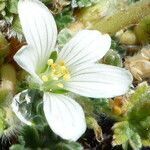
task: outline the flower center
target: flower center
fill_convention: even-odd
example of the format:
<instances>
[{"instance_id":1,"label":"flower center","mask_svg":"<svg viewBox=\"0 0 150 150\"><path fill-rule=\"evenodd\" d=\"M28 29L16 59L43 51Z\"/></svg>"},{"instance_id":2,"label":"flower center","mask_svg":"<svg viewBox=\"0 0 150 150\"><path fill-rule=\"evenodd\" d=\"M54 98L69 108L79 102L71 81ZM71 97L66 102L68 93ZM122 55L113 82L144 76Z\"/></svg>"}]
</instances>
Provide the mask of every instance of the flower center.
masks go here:
<instances>
[{"instance_id":1,"label":"flower center","mask_svg":"<svg viewBox=\"0 0 150 150\"><path fill-rule=\"evenodd\" d=\"M48 90L52 92L54 90L59 89L63 89L64 85L64 82L69 80L70 78L70 74L68 68L66 66L64 61L60 61L56 63L56 62L54 63L53 59L49 59L47 62L47 68L45 72L43 74L42 72L41 78L44 82L44 89Z\"/></svg>"}]
</instances>

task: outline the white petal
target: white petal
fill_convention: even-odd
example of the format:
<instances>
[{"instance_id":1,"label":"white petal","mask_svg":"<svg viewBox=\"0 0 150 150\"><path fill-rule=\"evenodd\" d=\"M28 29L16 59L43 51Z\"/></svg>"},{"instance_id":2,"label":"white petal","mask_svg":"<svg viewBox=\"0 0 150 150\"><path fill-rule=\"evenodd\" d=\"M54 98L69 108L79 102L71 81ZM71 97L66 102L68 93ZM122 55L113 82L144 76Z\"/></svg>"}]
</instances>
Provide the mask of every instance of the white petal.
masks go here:
<instances>
[{"instance_id":1,"label":"white petal","mask_svg":"<svg viewBox=\"0 0 150 150\"><path fill-rule=\"evenodd\" d=\"M49 125L53 131L55 133L64 139L75 141L84 133L86 129L86 125L85 120L84 113L80 105L77 103L72 99L63 95L45 93L44 96L44 112Z\"/></svg>"},{"instance_id":2,"label":"white petal","mask_svg":"<svg viewBox=\"0 0 150 150\"><path fill-rule=\"evenodd\" d=\"M95 62L103 57L109 49L111 44L111 39L109 35L107 34L102 35L101 33L95 30L83 30L76 34L76 36L69 41L60 52L59 57L58 55L58 60L64 60L67 65L73 67L78 66L83 63L88 63Z\"/></svg>"},{"instance_id":3,"label":"white petal","mask_svg":"<svg viewBox=\"0 0 150 150\"><path fill-rule=\"evenodd\" d=\"M71 91L80 95L89 97L98 98L106 98L113 97L124 94L128 91L130 85L131 85L133 78L132 80L132 75L127 70L117 67L106 65L100 64L96 64L94 65L93 65L85 67L81 68L83 67L78 68L78 70L74 70L71 75L71 79L65 86L67 90Z\"/></svg>"},{"instance_id":4,"label":"white petal","mask_svg":"<svg viewBox=\"0 0 150 150\"><path fill-rule=\"evenodd\" d=\"M22 91L23 92L16 94L18 95L15 95L12 101L12 106L11 104L12 108L12 109L18 118L19 119L21 119L19 120L26 124L28 125L32 125L32 123L24 117L20 111L19 110L19 103L20 95L28 90L26 90Z\"/></svg>"},{"instance_id":5,"label":"white petal","mask_svg":"<svg viewBox=\"0 0 150 150\"><path fill-rule=\"evenodd\" d=\"M42 67L46 64L47 60L50 55L51 52L54 48L56 42L57 34L57 30L56 25L54 19L52 15L48 9L43 3L38 0L19 0L18 6L18 10L20 19L24 34L28 44L29 45L34 49L31 50L35 52L33 53L37 53L36 57L38 57L37 62L36 62L38 65L37 71L41 71Z\"/></svg>"},{"instance_id":6,"label":"white petal","mask_svg":"<svg viewBox=\"0 0 150 150\"><path fill-rule=\"evenodd\" d=\"M36 62L39 60L37 60L38 58L36 57L37 53L35 54L33 50L32 52L32 48L28 46L24 46L14 55L14 59L18 64L18 65L28 72L34 77L36 82L40 84L44 82L39 78L39 77L36 72L36 68L38 67Z\"/></svg>"}]
</instances>

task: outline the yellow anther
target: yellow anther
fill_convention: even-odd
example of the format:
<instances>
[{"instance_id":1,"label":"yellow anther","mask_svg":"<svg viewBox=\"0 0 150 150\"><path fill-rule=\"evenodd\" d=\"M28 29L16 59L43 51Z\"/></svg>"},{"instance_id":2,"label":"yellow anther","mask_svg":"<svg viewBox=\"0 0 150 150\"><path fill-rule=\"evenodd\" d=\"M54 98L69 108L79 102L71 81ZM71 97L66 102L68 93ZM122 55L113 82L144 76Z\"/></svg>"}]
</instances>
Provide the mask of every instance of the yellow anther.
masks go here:
<instances>
[{"instance_id":1,"label":"yellow anther","mask_svg":"<svg viewBox=\"0 0 150 150\"><path fill-rule=\"evenodd\" d=\"M58 80L59 78L55 76L54 75L53 80Z\"/></svg>"},{"instance_id":2,"label":"yellow anther","mask_svg":"<svg viewBox=\"0 0 150 150\"><path fill-rule=\"evenodd\" d=\"M56 69L58 65L56 63L52 63L54 64L51 64L52 69Z\"/></svg>"},{"instance_id":3,"label":"yellow anther","mask_svg":"<svg viewBox=\"0 0 150 150\"><path fill-rule=\"evenodd\" d=\"M68 73L64 75L63 78L64 80L68 81L70 78L70 74Z\"/></svg>"},{"instance_id":4,"label":"yellow anther","mask_svg":"<svg viewBox=\"0 0 150 150\"><path fill-rule=\"evenodd\" d=\"M48 77L45 75L43 75L42 78L43 81L46 82L48 81Z\"/></svg>"},{"instance_id":5,"label":"yellow anther","mask_svg":"<svg viewBox=\"0 0 150 150\"><path fill-rule=\"evenodd\" d=\"M65 63L66 62L62 61L55 63L54 64L53 59L49 59L47 62L47 64L51 67L47 69L49 69L49 72L45 75L44 75L41 77L44 82L50 81L48 82L55 81L54 83L60 88L63 88L64 86L63 84L59 82L59 80L63 80L61 79L68 81L70 78L70 73L68 69L65 65Z\"/></svg>"},{"instance_id":6,"label":"yellow anther","mask_svg":"<svg viewBox=\"0 0 150 150\"><path fill-rule=\"evenodd\" d=\"M65 86L61 83L59 83L56 85L60 88L63 88Z\"/></svg>"},{"instance_id":7,"label":"yellow anther","mask_svg":"<svg viewBox=\"0 0 150 150\"><path fill-rule=\"evenodd\" d=\"M53 59L49 59L47 62L47 63L50 67L54 62Z\"/></svg>"},{"instance_id":8,"label":"yellow anther","mask_svg":"<svg viewBox=\"0 0 150 150\"><path fill-rule=\"evenodd\" d=\"M64 66L61 66L61 71L63 72L67 70L68 69Z\"/></svg>"},{"instance_id":9,"label":"yellow anther","mask_svg":"<svg viewBox=\"0 0 150 150\"><path fill-rule=\"evenodd\" d=\"M54 75L56 71L57 70L53 69L51 70L53 75Z\"/></svg>"},{"instance_id":10,"label":"yellow anther","mask_svg":"<svg viewBox=\"0 0 150 150\"><path fill-rule=\"evenodd\" d=\"M64 66L65 66L65 62L64 61L60 61L59 64L59 65Z\"/></svg>"},{"instance_id":11,"label":"yellow anther","mask_svg":"<svg viewBox=\"0 0 150 150\"><path fill-rule=\"evenodd\" d=\"M69 74L69 73L68 69L64 70L63 71L63 75Z\"/></svg>"},{"instance_id":12,"label":"yellow anther","mask_svg":"<svg viewBox=\"0 0 150 150\"><path fill-rule=\"evenodd\" d=\"M62 73L58 71L54 71L56 72L52 72L52 75L51 73L52 78L56 76L57 78L58 76L58 78L62 76Z\"/></svg>"}]
</instances>

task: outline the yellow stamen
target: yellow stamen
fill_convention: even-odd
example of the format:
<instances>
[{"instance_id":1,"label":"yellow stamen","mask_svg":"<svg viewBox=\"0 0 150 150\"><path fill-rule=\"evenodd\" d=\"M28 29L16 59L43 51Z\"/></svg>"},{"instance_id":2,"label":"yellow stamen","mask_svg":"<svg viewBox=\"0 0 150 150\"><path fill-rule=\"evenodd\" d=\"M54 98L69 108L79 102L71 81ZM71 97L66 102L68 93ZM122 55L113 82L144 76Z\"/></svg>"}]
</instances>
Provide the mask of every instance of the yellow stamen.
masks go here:
<instances>
[{"instance_id":1,"label":"yellow stamen","mask_svg":"<svg viewBox=\"0 0 150 150\"><path fill-rule=\"evenodd\" d=\"M46 82L48 81L48 77L45 75L43 75L42 78L43 81Z\"/></svg>"},{"instance_id":2,"label":"yellow stamen","mask_svg":"<svg viewBox=\"0 0 150 150\"><path fill-rule=\"evenodd\" d=\"M51 67L48 67L49 71L48 69L46 73L45 71L45 75L44 73L41 78L44 82L48 82L49 81L50 85L52 81L52 84L55 84L55 89L56 87L56 86L60 88L62 88L65 86L61 83L63 80L68 81L70 78L70 73L64 61L60 61L55 63L54 64L53 59L49 59L47 62L47 64ZM50 91L52 90L54 89L50 89Z\"/></svg>"},{"instance_id":3,"label":"yellow stamen","mask_svg":"<svg viewBox=\"0 0 150 150\"><path fill-rule=\"evenodd\" d=\"M55 76L54 75L53 80L58 80L59 78Z\"/></svg>"},{"instance_id":4,"label":"yellow stamen","mask_svg":"<svg viewBox=\"0 0 150 150\"><path fill-rule=\"evenodd\" d=\"M65 62L64 61L60 61L59 64L59 65L64 66L65 66Z\"/></svg>"},{"instance_id":5,"label":"yellow stamen","mask_svg":"<svg viewBox=\"0 0 150 150\"><path fill-rule=\"evenodd\" d=\"M54 62L53 59L49 59L47 62L47 63L50 67Z\"/></svg>"},{"instance_id":6,"label":"yellow stamen","mask_svg":"<svg viewBox=\"0 0 150 150\"><path fill-rule=\"evenodd\" d=\"M64 80L68 81L70 78L70 74L68 73L64 75L63 78Z\"/></svg>"},{"instance_id":7,"label":"yellow stamen","mask_svg":"<svg viewBox=\"0 0 150 150\"><path fill-rule=\"evenodd\" d=\"M64 86L62 83L58 83L57 86L61 88L65 87Z\"/></svg>"},{"instance_id":8,"label":"yellow stamen","mask_svg":"<svg viewBox=\"0 0 150 150\"><path fill-rule=\"evenodd\" d=\"M54 71L53 73L52 71L52 75L51 73L52 78L57 77L58 78L62 76L62 73L58 71Z\"/></svg>"},{"instance_id":9,"label":"yellow stamen","mask_svg":"<svg viewBox=\"0 0 150 150\"><path fill-rule=\"evenodd\" d=\"M64 69L62 73L64 74L62 75L69 74L69 72L67 68L65 70Z\"/></svg>"},{"instance_id":10,"label":"yellow stamen","mask_svg":"<svg viewBox=\"0 0 150 150\"><path fill-rule=\"evenodd\" d=\"M56 69L58 65L55 63L54 63L51 65L52 69Z\"/></svg>"},{"instance_id":11,"label":"yellow stamen","mask_svg":"<svg viewBox=\"0 0 150 150\"><path fill-rule=\"evenodd\" d=\"M64 71L68 69L64 66L61 66L61 70Z\"/></svg>"}]
</instances>

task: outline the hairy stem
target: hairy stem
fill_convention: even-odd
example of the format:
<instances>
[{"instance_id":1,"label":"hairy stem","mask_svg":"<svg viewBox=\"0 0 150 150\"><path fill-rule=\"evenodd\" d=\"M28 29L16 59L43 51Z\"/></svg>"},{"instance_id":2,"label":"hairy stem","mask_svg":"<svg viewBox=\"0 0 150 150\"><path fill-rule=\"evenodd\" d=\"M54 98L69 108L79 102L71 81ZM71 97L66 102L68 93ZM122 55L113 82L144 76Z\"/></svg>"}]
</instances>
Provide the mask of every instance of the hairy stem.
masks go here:
<instances>
[{"instance_id":1,"label":"hairy stem","mask_svg":"<svg viewBox=\"0 0 150 150\"><path fill-rule=\"evenodd\" d=\"M13 94L14 90L15 90L16 82L16 72L13 66L9 64L5 64L7 65L3 65L1 69L1 77L0 92L0 100L1 102L5 100L6 96L10 95L8 94Z\"/></svg>"},{"instance_id":2,"label":"hairy stem","mask_svg":"<svg viewBox=\"0 0 150 150\"><path fill-rule=\"evenodd\" d=\"M134 30L139 42L145 43L149 43L150 41L150 15L147 16L142 20L140 22L135 28Z\"/></svg>"},{"instance_id":3,"label":"hairy stem","mask_svg":"<svg viewBox=\"0 0 150 150\"><path fill-rule=\"evenodd\" d=\"M98 22L94 23L91 27L91 29L96 29L102 32L112 34L110 35L114 34L121 29L128 26L133 24L137 24L141 19L150 14L150 1L148 0L144 0L146 1L141 1L131 5L126 10L122 10L113 15L106 19L103 19Z\"/></svg>"}]
</instances>

